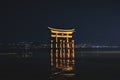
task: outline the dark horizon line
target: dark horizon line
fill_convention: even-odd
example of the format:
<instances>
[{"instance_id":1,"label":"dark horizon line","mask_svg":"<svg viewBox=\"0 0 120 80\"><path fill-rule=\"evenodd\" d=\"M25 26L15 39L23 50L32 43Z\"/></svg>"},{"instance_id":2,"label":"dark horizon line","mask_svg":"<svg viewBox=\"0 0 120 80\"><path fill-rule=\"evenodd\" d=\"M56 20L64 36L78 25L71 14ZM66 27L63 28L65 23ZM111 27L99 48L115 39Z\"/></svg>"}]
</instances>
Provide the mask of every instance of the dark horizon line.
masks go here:
<instances>
[{"instance_id":1,"label":"dark horizon line","mask_svg":"<svg viewBox=\"0 0 120 80\"><path fill-rule=\"evenodd\" d=\"M100 42L81 42L75 41L75 45L80 44L93 45L114 45L119 46L120 44L120 42L116 42L118 43L114 42L109 42L105 43L104 41L104 43ZM48 44L49 42L50 41L45 42L47 41L41 41L35 40L33 41L0 41L0 43L4 43L2 44L7 43L35 43Z\"/></svg>"}]
</instances>

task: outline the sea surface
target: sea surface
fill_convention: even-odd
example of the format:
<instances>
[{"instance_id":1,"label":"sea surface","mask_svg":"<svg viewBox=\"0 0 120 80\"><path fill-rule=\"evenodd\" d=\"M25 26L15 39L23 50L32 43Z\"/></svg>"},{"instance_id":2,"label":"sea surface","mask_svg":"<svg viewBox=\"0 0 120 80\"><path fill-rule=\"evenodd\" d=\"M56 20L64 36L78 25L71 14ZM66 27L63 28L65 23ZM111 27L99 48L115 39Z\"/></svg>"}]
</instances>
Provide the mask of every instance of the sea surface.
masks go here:
<instances>
[{"instance_id":1,"label":"sea surface","mask_svg":"<svg viewBox=\"0 0 120 80\"><path fill-rule=\"evenodd\" d=\"M29 52L33 54L31 55L24 55L23 56L21 52L19 56L18 53L13 54L0 55L0 80L5 80L3 79L10 80L14 79L17 80L30 80L28 79L35 80L120 80L120 53L119 49L115 50L109 49L103 51L103 50L96 49L92 50L82 50L82 49L75 51L75 62L74 69L73 73L76 75L72 76L64 75L61 74L54 76L51 77L50 57L49 53L50 54L48 49L44 50L31 52ZM3 54L2 52L1 54Z\"/></svg>"}]
</instances>

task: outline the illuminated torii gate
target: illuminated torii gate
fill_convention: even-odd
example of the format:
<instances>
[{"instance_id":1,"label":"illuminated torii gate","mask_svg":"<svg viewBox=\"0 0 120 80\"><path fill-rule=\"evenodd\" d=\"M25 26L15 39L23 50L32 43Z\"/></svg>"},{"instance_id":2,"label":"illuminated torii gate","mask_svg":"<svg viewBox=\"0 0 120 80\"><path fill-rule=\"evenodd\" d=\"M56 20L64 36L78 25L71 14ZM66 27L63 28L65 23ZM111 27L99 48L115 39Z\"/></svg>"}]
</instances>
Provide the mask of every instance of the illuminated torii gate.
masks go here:
<instances>
[{"instance_id":1,"label":"illuminated torii gate","mask_svg":"<svg viewBox=\"0 0 120 80\"><path fill-rule=\"evenodd\" d=\"M74 29L59 29L48 27L50 29L51 33L51 41L50 46L51 50L50 54L51 62L50 60L51 66L55 67L54 66L56 67L54 68L60 68L66 70L64 69L68 70L72 70L71 63L73 66L74 62L74 40L72 40L72 33L76 30Z\"/></svg>"}]
</instances>

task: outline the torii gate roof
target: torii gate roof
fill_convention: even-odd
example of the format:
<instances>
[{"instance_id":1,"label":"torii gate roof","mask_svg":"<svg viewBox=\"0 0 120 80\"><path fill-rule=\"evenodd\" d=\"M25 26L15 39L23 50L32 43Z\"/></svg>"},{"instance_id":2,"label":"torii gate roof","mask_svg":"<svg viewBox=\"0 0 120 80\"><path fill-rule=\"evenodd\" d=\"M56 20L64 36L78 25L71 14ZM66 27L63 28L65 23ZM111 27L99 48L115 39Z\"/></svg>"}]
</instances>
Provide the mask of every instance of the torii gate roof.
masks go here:
<instances>
[{"instance_id":1,"label":"torii gate roof","mask_svg":"<svg viewBox=\"0 0 120 80\"><path fill-rule=\"evenodd\" d=\"M76 30L74 29L59 29L48 27L49 29L53 31L64 32L74 32Z\"/></svg>"}]
</instances>

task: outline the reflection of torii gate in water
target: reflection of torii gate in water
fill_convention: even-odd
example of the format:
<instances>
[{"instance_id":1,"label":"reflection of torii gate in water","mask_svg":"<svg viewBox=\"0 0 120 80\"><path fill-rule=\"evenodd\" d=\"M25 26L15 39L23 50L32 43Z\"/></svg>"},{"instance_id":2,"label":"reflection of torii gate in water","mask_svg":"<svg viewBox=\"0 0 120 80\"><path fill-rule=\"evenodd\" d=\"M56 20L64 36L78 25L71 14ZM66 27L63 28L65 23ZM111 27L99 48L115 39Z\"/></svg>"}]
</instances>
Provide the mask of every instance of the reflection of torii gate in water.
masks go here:
<instances>
[{"instance_id":1,"label":"reflection of torii gate in water","mask_svg":"<svg viewBox=\"0 0 120 80\"><path fill-rule=\"evenodd\" d=\"M63 71L69 71L73 70L74 60L74 40L72 40L72 33L76 30L74 29L57 29L49 27L48 28L50 29L51 33L51 37L50 50L51 48L50 57L50 63L52 68L61 69Z\"/></svg>"}]
</instances>

